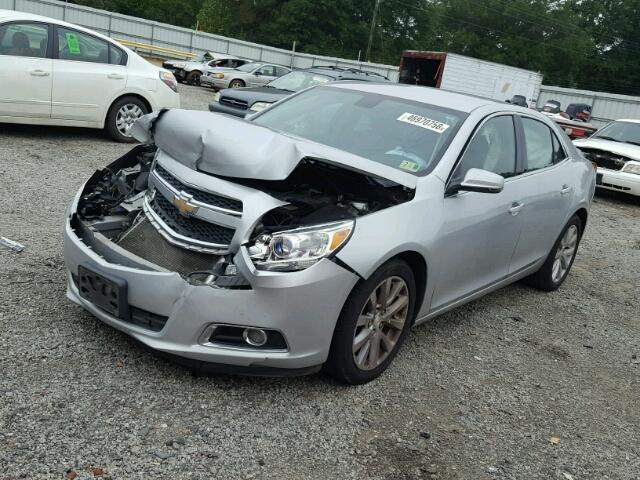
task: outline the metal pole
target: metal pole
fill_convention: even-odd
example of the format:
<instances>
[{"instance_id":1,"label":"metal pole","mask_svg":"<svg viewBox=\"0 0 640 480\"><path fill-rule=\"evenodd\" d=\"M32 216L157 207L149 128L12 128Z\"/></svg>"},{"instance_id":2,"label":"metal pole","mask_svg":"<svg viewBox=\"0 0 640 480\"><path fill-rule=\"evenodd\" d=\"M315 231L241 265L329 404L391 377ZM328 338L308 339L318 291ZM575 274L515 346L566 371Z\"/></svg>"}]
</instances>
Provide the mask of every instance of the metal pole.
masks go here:
<instances>
[{"instance_id":1,"label":"metal pole","mask_svg":"<svg viewBox=\"0 0 640 480\"><path fill-rule=\"evenodd\" d=\"M374 30L375 32L375 25L378 11L380 3L380 0L376 0L373 13L372 18L369 37L368 42L366 53L366 61L369 62L370 60L370 54L372 45Z\"/></svg>"},{"instance_id":2,"label":"metal pole","mask_svg":"<svg viewBox=\"0 0 640 480\"><path fill-rule=\"evenodd\" d=\"M292 47L291 61L290 64L290 68L293 68L294 66L294 60L296 49L296 42L294 39Z\"/></svg>"}]
</instances>

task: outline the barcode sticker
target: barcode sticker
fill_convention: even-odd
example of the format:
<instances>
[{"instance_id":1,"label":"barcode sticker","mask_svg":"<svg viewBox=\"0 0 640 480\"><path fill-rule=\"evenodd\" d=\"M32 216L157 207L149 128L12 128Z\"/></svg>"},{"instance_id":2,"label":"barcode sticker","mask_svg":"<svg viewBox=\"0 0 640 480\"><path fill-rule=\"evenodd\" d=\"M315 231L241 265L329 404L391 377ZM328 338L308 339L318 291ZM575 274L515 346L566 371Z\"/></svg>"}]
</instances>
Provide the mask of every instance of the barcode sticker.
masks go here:
<instances>
[{"instance_id":1,"label":"barcode sticker","mask_svg":"<svg viewBox=\"0 0 640 480\"><path fill-rule=\"evenodd\" d=\"M406 112L396 119L399 121L410 124L433 131L438 133L442 133L448 129L449 125L441 122L418 115Z\"/></svg>"}]
</instances>

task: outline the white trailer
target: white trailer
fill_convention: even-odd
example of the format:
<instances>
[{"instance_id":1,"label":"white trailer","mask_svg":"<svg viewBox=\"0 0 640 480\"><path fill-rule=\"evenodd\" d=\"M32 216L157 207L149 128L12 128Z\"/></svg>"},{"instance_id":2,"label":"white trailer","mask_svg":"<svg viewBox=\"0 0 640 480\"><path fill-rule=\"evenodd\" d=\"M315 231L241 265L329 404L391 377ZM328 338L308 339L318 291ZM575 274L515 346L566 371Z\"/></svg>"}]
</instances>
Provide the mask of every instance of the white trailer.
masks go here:
<instances>
[{"instance_id":1,"label":"white trailer","mask_svg":"<svg viewBox=\"0 0 640 480\"><path fill-rule=\"evenodd\" d=\"M399 77L399 83L415 84L444 89L450 91L480 96L500 101L506 101L517 95L523 96L531 107L538 97L542 83L543 77L541 73L455 54L442 52L420 51L404 51L401 59Z\"/></svg>"}]
</instances>

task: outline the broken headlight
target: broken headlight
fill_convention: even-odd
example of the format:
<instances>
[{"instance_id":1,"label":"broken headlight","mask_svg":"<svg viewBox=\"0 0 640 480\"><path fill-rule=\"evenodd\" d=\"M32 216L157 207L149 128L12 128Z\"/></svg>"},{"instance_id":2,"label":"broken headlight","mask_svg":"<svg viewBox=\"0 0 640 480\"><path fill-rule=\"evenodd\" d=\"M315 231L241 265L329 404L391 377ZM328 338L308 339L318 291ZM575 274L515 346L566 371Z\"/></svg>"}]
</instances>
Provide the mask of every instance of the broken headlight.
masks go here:
<instances>
[{"instance_id":1,"label":"broken headlight","mask_svg":"<svg viewBox=\"0 0 640 480\"><path fill-rule=\"evenodd\" d=\"M303 270L334 253L347 242L354 227L354 220L349 220L327 224L317 225L269 234L260 235L253 245L249 246L249 254L258 270L281 271L294 271Z\"/></svg>"}]
</instances>

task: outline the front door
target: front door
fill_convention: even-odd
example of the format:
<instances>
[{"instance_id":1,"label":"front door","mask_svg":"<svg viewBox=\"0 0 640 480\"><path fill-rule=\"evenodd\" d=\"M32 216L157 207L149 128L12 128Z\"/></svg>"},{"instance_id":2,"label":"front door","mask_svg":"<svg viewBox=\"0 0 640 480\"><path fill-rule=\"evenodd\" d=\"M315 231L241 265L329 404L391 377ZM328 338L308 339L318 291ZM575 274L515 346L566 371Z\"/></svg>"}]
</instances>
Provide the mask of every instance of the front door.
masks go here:
<instances>
[{"instance_id":1,"label":"front door","mask_svg":"<svg viewBox=\"0 0 640 480\"><path fill-rule=\"evenodd\" d=\"M52 118L92 122L100 122L111 101L124 91L127 80L127 67L117 64L120 58L109 60L116 52L106 41L88 34L59 26L56 29L56 48L53 63Z\"/></svg>"},{"instance_id":2,"label":"front door","mask_svg":"<svg viewBox=\"0 0 640 480\"><path fill-rule=\"evenodd\" d=\"M50 50L49 25L41 22L21 22L0 23L0 116L35 118L50 118L51 110L52 64L51 58L47 58Z\"/></svg>"},{"instance_id":3,"label":"front door","mask_svg":"<svg viewBox=\"0 0 640 480\"><path fill-rule=\"evenodd\" d=\"M434 257L438 261L436 286L431 303L432 311L444 307L500 280L508 275L510 261L516 246L522 226L518 216L521 202L521 196L516 167L517 153L514 121L512 115L498 115L487 119L476 132L466 149L450 180L448 185L459 185L469 169L477 168L497 173L505 177L504 189L498 193L460 192L445 196L442 225L438 243L434 251Z\"/></svg>"},{"instance_id":4,"label":"front door","mask_svg":"<svg viewBox=\"0 0 640 480\"><path fill-rule=\"evenodd\" d=\"M276 75L275 66L271 65L264 65L256 70L253 75L249 81L249 86L261 86L265 85L275 79Z\"/></svg>"}]
</instances>

